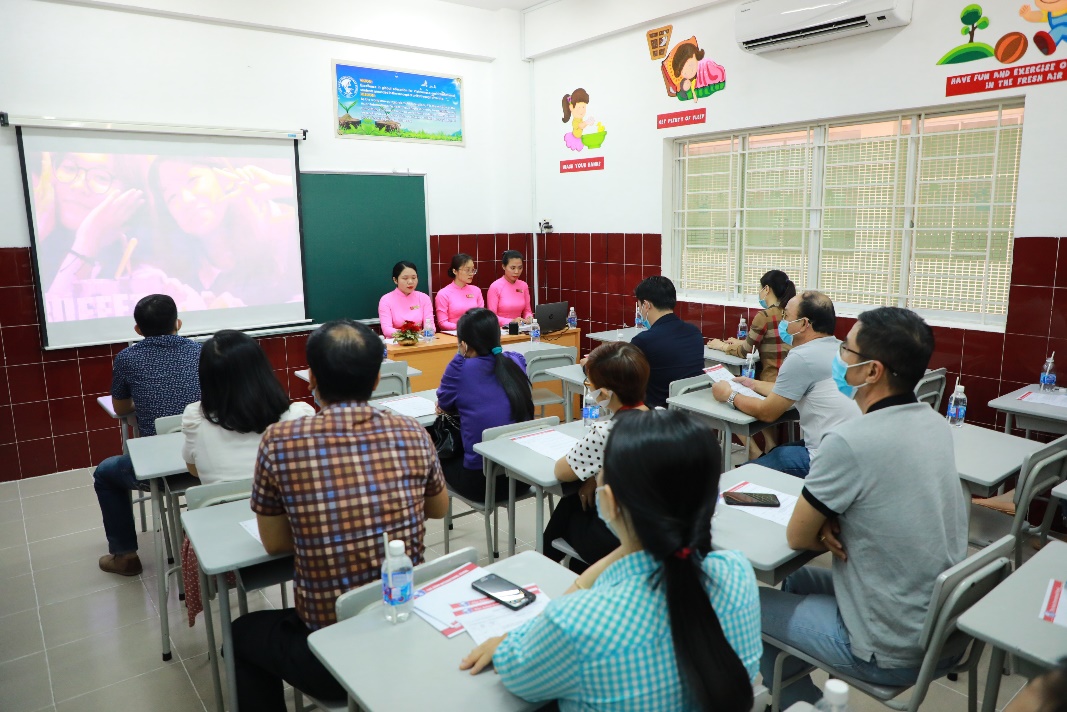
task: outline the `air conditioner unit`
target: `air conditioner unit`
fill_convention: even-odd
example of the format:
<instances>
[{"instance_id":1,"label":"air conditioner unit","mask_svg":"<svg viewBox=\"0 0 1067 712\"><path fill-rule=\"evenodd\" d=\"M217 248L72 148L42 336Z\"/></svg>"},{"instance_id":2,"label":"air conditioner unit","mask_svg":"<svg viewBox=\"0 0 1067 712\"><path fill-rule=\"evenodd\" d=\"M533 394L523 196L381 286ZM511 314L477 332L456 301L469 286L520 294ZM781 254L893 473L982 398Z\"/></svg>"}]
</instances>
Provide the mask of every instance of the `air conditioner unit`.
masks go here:
<instances>
[{"instance_id":1,"label":"air conditioner unit","mask_svg":"<svg viewBox=\"0 0 1067 712\"><path fill-rule=\"evenodd\" d=\"M757 53L798 47L858 34L908 25L911 21L913 0L748 0L739 5L736 14L736 36L738 44L745 50Z\"/></svg>"}]
</instances>

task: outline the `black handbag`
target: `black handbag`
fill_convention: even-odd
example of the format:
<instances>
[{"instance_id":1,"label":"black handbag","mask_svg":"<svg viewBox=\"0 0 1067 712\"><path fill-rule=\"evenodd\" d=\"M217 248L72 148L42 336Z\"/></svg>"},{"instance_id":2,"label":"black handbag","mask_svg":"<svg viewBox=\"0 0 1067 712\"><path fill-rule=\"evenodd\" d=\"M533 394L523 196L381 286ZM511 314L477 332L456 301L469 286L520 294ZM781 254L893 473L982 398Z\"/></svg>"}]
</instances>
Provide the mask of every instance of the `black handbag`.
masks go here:
<instances>
[{"instance_id":1,"label":"black handbag","mask_svg":"<svg viewBox=\"0 0 1067 712\"><path fill-rule=\"evenodd\" d=\"M464 455L459 415L439 414L430 429L430 433L438 454L439 460L444 461Z\"/></svg>"}]
</instances>

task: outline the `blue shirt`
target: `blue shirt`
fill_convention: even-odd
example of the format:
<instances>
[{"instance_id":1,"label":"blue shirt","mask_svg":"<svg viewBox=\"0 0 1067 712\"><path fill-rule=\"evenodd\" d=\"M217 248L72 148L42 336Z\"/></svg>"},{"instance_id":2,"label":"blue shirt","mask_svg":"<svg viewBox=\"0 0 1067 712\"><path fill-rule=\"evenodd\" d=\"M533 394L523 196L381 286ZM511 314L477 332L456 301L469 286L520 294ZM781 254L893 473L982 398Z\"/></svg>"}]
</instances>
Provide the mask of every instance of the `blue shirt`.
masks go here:
<instances>
[{"instance_id":1,"label":"blue shirt","mask_svg":"<svg viewBox=\"0 0 1067 712\"><path fill-rule=\"evenodd\" d=\"M181 414L187 405L201 399L198 369L201 345L179 335L151 336L122 350L114 359L111 393L113 399L133 399L139 432L142 436L155 435L155 418Z\"/></svg>"},{"instance_id":2,"label":"blue shirt","mask_svg":"<svg viewBox=\"0 0 1067 712\"><path fill-rule=\"evenodd\" d=\"M672 312L662 316L647 330L635 336L630 343L641 349L650 365L650 375L646 390L645 403L649 408L665 407L670 385L673 381L700 375L704 367L704 339L698 327L681 320Z\"/></svg>"},{"instance_id":3,"label":"blue shirt","mask_svg":"<svg viewBox=\"0 0 1067 712\"><path fill-rule=\"evenodd\" d=\"M654 585L660 564L646 551L632 553L606 568L590 590L576 592L551 601L541 615L508 634L494 654L493 663L505 686L518 696L533 702L557 700L561 711L595 710L603 712L641 711L650 712L692 709L692 702L679 677L663 586ZM754 681L762 651L759 596L753 569L741 553L732 551L711 552L703 561L711 603L726 637Z\"/></svg>"},{"instance_id":4,"label":"blue shirt","mask_svg":"<svg viewBox=\"0 0 1067 712\"><path fill-rule=\"evenodd\" d=\"M464 451L463 467L470 469L482 470L482 457L473 451L473 447L481 441L484 429L512 424L511 407L503 388L495 375L495 355L466 358L458 353L446 367L437 390L438 405L443 411L459 414ZM522 354L513 352L504 352L504 356L513 360L525 373L526 363Z\"/></svg>"}]
</instances>

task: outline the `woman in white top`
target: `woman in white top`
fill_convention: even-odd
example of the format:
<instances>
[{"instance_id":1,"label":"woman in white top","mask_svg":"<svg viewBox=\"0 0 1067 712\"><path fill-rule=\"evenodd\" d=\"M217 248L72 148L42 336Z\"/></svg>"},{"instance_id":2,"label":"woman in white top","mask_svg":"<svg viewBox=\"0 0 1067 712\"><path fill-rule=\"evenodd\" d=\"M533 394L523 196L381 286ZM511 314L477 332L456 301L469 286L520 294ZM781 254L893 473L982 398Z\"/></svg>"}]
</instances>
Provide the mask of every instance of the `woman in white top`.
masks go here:
<instances>
[{"instance_id":1,"label":"woman in white top","mask_svg":"<svg viewBox=\"0 0 1067 712\"><path fill-rule=\"evenodd\" d=\"M620 413L631 410L648 411L643 401L650 370L648 362L640 349L627 342L604 343L592 351L585 361L586 385L607 415L616 417L596 423L570 451L555 463L555 476L562 482L583 482L576 493L562 497L545 530L544 541L550 543L557 538L565 539L585 562L591 563L599 560L618 547L618 540L597 516L595 505L596 476L602 468L604 450L610 430ZM544 554L558 562L565 555L549 545ZM572 559L571 568L579 573L585 570L586 564Z\"/></svg>"},{"instance_id":2,"label":"woman in white top","mask_svg":"<svg viewBox=\"0 0 1067 712\"><path fill-rule=\"evenodd\" d=\"M303 402L290 403L261 347L254 339L239 331L221 330L203 344L199 362L199 377L202 397L200 401L189 404L183 414L182 429L185 439L182 453L191 473L206 484L223 481L251 479L258 449L264 430L272 423L313 415L315 409Z\"/></svg>"}]
</instances>

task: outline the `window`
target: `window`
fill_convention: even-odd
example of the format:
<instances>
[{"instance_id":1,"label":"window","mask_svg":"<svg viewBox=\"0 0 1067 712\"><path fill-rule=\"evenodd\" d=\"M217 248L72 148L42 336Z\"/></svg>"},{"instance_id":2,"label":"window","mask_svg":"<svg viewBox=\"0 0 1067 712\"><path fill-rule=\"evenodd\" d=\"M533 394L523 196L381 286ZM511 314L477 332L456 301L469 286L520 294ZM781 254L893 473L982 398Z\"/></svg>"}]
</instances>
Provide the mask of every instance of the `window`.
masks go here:
<instances>
[{"instance_id":1,"label":"window","mask_svg":"<svg viewBox=\"0 0 1067 712\"><path fill-rule=\"evenodd\" d=\"M919 112L684 140L677 143L674 224L675 275L683 292L733 301L756 292L759 278L768 269L784 269L800 289L815 288L828 293L844 314L880 305L905 306L942 320L1003 327L1006 317L1023 112L1022 104L1000 104L977 109Z\"/></svg>"}]
</instances>

